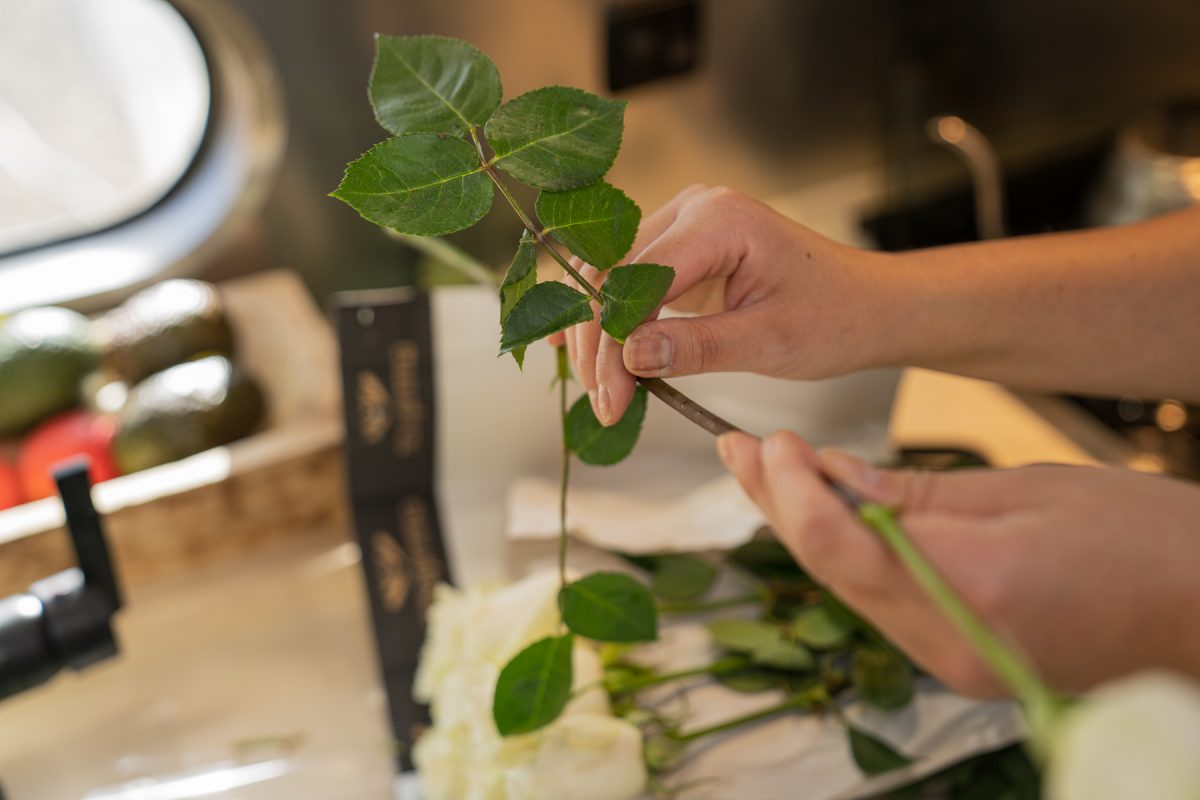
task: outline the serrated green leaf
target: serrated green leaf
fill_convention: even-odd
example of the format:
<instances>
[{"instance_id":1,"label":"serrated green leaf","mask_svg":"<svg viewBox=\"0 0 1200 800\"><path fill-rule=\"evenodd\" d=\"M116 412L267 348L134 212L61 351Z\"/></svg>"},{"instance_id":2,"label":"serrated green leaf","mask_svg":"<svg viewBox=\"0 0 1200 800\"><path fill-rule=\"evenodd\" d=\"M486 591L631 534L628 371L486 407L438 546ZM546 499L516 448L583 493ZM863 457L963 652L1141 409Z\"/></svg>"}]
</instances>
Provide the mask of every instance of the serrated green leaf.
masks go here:
<instances>
[{"instance_id":1,"label":"serrated green leaf","mask_svg":"<svg viewBox=\"0 0 1200 800\"><path fill-rule=\"evenodd\" d=\"M403 233L422 236L439 236L469 227L485 215L491 206L493 194L491 182L481 168L474 150L464 141L427 133L413 133L384 141L347 166L343 179L331 196L346 202L367 220Z\"/></svg>"},{"instance_id":2,"label":"serrated green leaf","mask_svg":"<svg viewBox=\"0 0 1200 800\"><path fill-rule=\"evenodd\" d=\"M751 651L750 656L753 662L758 665L792 672L808 672L814 667L814 660L810 651L801 643L784 635L781 631L777 631L775 638L761 643Z\"/></svg>"},{"instance_id":3,"label":"serrated green leaf","mask_svg":"<svg viewBox=\"0 0 1200 800\"><path fill-rule=\"evenodd\" d=\"M601 317L601 327L611 336L620 343L656 309L671 286L675 273L672 268L654 264L639 263L617 267L610 272L601 288L603 303Z\"/></svg>"},{"instance_id":4,"label":"serrated green leaf","mask_svg":"<svg viewBox=\"0 0 1200 800\"><path fill-rule=\"evenodd\" d=\"M558 637L547 637L531 644L511 659L498 676L493 702L493 717L501 737L534 731L548 724L558 717L570 698L573 676L572 659L573 637L568 634Z\"/></svg>"},{"instance_id":5,"label":"serrated green leaf","mask_svg":"<svg viewBox=\"0 0 1200 800\"><path fill-rule=\"evenodd\" d=\"M376 54L369 85L369 94L378 122L391 133L425 132L462 134L472 127L483 125L497 108L502 98L501 80L496 66L485 54L464 41L433 35L398 37L376 34Z\"/></svg>"},{"instance_id":6,"label":"serrated green leaf","mask_svg":"<svg viewBox=\"0 0 1200 800\"><path fill-rule=\"evenodd\" d=\"M865 645L855 650L851 664L851 682L867 702L883 710L895 710L909 704L915 691L915 683L912 665L904 655L894 648L886 645Z\"/></svg>"},{"instance_id":7,"label":"serrated green leaf","mask_svg":"<svg viewBox=\"0 0 1200 800\"><path fill-rule=\"evenodd\" d=\"M537 188L558 191L584 186L602 178L614 161L621 144L625 101L607 99L573 88L555 86L535 90L511 100L496 111L486 125L486 134L495 154L495 165L523 183Z\"/></svg>"},{"instance_id":8,"label":"serrated green leaf","mask_svg":"<svg viewBox=\"0 0 1200 800\"><path fill-rule=\"evenodd\" d=\"M854 726L846 723L851 754L859 769L866 775L876 775L906 766L913 762L910 758L898 752L886 743Z\"/></svg>"},{"instance_id":9,"label":"serrated green leaf","mask_svg":"<svg viewBox=\"0 0 1200 800\"><path fill-rule=\"evenodd\" d=\"M535 205L536 214L547 232L585 262L601 270L609 269L628 253L636 236L641 217L641 210L625 193L602 180L583 187L567 191L539 193Z\"/></svg>"},{"instance_id":10,"label":"serrated green leaf","mask_svg":"<svg viewBox=\"0 0 1200 800\"><path fill-rule=\"evenodd\" d=\"M707 623L706 628L716 645L735 652L751 653L758 646L780 639L780 626L759 620L719 619Z\"/></svg>"},{"instance_id":11,"label":"serrated green leaf","mask_svg":"<svg viewBox=\"0 0 1200 800\"><path fill-rule=\"evenodd\" d=\"M522 296L537 283L536 265L537 261L536 244L527 230L522 237L510 266L503 279L500 289L501 310L500 315L502 328L510 313ZM522 346L513 349L511 352L520 369L522 367L526 348Z\"/></svg>"},{"instance_id":12,"label":"serrated green leaf","mask_svg":"<svg viewBox=\"0 0 1200 800\"><path fill-rule=\"evenodd\" d=\"M597 641L612 642L637 642L652 641L657 638L657 612L653 598L648 589L629 575L609 572L595 572L565 586L560 592L559 601L564 623L574 633Z\"/></svg>"},{"instance_id":13,"label":"serrated green leaf","mask_svg":"<svg viewBox=\"0 0 1200 800\"><path fill-rule=\"evenodd\" d=\"M706 561L696 556L680 554L666 554L655 557L652 569L653 574L652 587L654 593L663 598L674 601L688 601L697 599L708 591L716 578L716 568Z\"/></svg>"},{"instance_id":14,"label":"serrated green leaf","mask_svg":"<svg viewBox=\"0 0 1200 800\"><path fill-rule=\"evenodd\" d=\"M548 281L535 285L526 291L516 303L503 322L500 354L508 353L520 347L525 347L549 335L572 325L591 320L593 316L589 299L586 295L559 282Z\"/></svg>"},{"instance_id":15,"label":"serrated green leaf","mask_svg":"<svg viewBox=\"0 0 1200 800\"><path fill-rule=\"evenodd\" d=\"M586 396L580 397L571 408L564 423L567 446L584 463L600 466L612 465L624 459L632 450L638 439L646 411L647 399L647 390L639 385L627 410L620 420L612 426L605 427L597 419Z\"/></svg>"},{"instance_id":16,"label":"serrated green leaf","mask_svg":"<svg viewBox=\"0 0 1200 800\"><path fill-rule=\"evenodd\" d=\"M790 627L793 636L806 645L823 650L833 649L846 643L852 635L853 629L842 624L820 604L803 608L794 618Z\"/></svg>"}]
</instances>

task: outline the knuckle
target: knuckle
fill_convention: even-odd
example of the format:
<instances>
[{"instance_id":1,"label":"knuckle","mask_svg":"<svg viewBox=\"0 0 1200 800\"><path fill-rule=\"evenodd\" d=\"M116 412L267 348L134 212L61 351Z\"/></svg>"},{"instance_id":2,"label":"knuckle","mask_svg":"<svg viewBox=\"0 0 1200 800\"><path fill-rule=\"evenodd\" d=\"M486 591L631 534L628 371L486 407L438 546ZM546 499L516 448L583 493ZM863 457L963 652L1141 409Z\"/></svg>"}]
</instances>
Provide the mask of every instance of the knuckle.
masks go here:
<instances>
[{"instance_id":1,"label":"knuckle","mask_svg":"<svg viewBox=\"0 0 1200 800\"><path fill-rule=\"evenodd\" d=\"M706 372L711 371L719 366L721 353L721 345L719 339L709 326L702 321L696 320L689 341L692 365L696 372Z\"/></svg>"},{"instance_id":2,"label":"knuckle","mask_svg":"<svg viewBox=\"0 0 1200 800\"><path fill-rule=\"evenodd\" d=\"M717 186L709 189L703 193L702 198L706 205L719 210L728 210L740 206L745 196L737 190L726 186Z\"/></svg>"}]
</instances>

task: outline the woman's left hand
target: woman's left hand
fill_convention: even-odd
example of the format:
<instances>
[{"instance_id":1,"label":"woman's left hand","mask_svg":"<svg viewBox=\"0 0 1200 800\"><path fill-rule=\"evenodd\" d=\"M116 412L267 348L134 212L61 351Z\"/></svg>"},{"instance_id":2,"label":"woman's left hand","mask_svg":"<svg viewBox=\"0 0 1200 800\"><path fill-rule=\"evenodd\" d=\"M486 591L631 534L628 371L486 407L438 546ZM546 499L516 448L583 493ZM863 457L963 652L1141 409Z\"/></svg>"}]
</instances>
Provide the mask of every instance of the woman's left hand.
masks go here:
<instances>
[{"instance_id":1,"label":"woman's left hand","mask_svg":"<svg viewBox=\"0 0 1200 800\"><path fill-rule=\"evenodd\" d=\"M1120 469L1043 466L1006 470L968 470L944 473L879 470L837 450L817 453L797 435L781 431L761 441L744 434L726 434L717 441L722 460L765 514L781 540L810 574L874 624L918 663L958 691L974 695L999 695L1003 688L879 538L832 493L821 477L823 472L867 499L896 506L906 533L959 595L988 625L1027 654L1050 685L1069 692L1149 666L1170 667L1200 678L1200 488L1179 481Z\"/></svg>"}]
</instances>

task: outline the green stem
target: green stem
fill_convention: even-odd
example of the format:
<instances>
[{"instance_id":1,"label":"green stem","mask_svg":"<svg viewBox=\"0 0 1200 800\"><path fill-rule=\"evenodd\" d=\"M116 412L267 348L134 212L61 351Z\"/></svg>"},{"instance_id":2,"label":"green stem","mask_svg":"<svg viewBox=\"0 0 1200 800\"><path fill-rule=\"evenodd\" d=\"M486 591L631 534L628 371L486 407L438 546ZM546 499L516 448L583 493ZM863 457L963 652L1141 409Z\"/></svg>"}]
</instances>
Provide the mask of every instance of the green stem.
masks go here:
<instances>
[{"instance_id":1,"label":"green stem","mask_svg":"<svg viewBox=\"0 0 1200 800\"><path fill-rule=\"evenodd\" d=\"M1050 728L1064 705L1062 700L1044 684L1030 664L1016 651L1001 640L962 601L904 532L892 508L878 503L865 503L859 509L860 518L881 536L921 587L968 641L974 650L1025 707L1035 744L1044 750Z\"/></svg>"},{"instance_id":2,"label":"green stem","mask_svg":"<svg viewBox=\"0 0 1200 800\"><path fill-rule=\"evenodd\" d=\"M635 692L643 689L692 677L707 675L721 675L745 670L748 666L747 660L739 657L724 658L710 664L668 673L658 673L641 676L632 679L618 688L620 692Z\"/></svg>"},{"instance_id":3,"label":"green stem","mask_svg":"<svg viewBox=\"0 0 1200 800\"><path fill-rule=\"evenodd\" d=\"M567 583L566 565L567 559L567 508L571 451L566 439L566 419L568 411L567 392L567 383L569 376L566 347L560 344L556 349L560 402L560 416L562 428L562 446L559 513L560 526L558 559L559 563L560 585L565 587Z\"/></svg>"},{"instance_id":4,"label":"green stem","mask_svg":"<svg viewBox=\"0 0 1200 800\"><path fill-rule=\"evenodd\" d=\"M658 606L658 612L665 614L683 614L698 613L746 605L762 603L764 598L761 594L750 594L715 600L691 603L680 602L676 603L663 603Z\"/></svg>"},{"instance_id":5,"label":"green stem","mask_svg":"<svg viewBox=\"0 0 1200 800\"><path fill-rule=\"evenodd\" d=\"M762 710L737 717L712 725L685 733L666 733L668 737L678 742L690 742L711 735L734 729L755 722L772 717L784 712L811 707L811 700L801 695L794 695L776 705Z\"/></svg>"},{"instance_id":6,"label":"green stem","mask_svg":"<svg viewBox=\"0 0 1200 800\"><path fill-rule=\"evenodd\" d=\"M474 127L470 133L475 144L481 166L525 227L539 242L557 263L599 304L603 302L599 291L576 270L557 250L546 236L544 230L536 226L499 175L492 162L487 159L483 147L486 140L482 131Z\"/></svg>"}]
</instances>

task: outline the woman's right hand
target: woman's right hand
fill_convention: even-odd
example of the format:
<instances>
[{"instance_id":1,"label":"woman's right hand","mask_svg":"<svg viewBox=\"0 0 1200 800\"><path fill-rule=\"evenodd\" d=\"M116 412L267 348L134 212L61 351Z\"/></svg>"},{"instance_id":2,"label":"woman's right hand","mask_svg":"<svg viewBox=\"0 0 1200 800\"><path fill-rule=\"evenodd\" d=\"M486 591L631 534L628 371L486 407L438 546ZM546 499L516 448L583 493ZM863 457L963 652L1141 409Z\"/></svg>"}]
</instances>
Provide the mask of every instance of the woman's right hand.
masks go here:
<instances>
[{"instance_id":1,"label":"woman's right hand","mask_svg":"<svg viewBox=\"0 0 1200 800\"><path fill-rule=\"evenodd\" d=\"M567 330L565 336L575 374L586 388L599 421L609 425L620 419L634 394L636 377L667 377L719 371L747 371L771 376L809 379L840 375L875 363L886 307L878 283L888 270L878 268L887 256L837 244L788 219L759 202L731 189L693 186L643 221L629 261L675 267L676 277L665 299L666 306L696 315L657 320L658 313L630 334L623 347L602 331L597 318ZM605 274L575 261L582 274L597 287Z\"/></svg>"}]
</instances>

